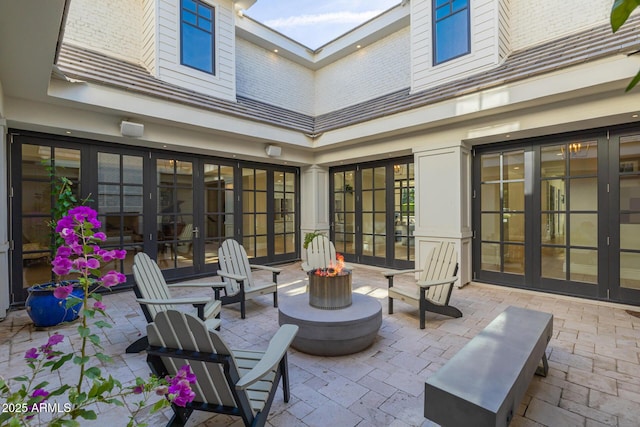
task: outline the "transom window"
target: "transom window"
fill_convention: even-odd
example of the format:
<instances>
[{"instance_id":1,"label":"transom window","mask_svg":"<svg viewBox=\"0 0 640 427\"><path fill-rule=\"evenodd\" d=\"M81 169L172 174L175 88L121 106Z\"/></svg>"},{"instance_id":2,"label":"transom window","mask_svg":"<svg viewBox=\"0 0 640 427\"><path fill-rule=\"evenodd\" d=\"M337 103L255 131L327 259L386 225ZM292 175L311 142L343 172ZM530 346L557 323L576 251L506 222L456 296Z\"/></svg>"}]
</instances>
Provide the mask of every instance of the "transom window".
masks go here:
<instances>
[{"instance_id":1,"label":"transom window","mask_svg":"<svg viewBox=\"0 0 640 427\"><path fill-rule=\"evenodd\" d=\"M196 0L181 0L181 64L190 67L209 73L215 74L214 35L214 8Z\"/></svg>"},{"instance_id":2,"label":"transom window","mask_svg":"<svg viewBox=\"0 0 640 427\"><path fill-rule=\"evenodd\" d=\"M434 65L450 60L469 53L470 51L470 30L469 7L469 0L433 0L433 61Z\"/></svg>"}]
</instances>

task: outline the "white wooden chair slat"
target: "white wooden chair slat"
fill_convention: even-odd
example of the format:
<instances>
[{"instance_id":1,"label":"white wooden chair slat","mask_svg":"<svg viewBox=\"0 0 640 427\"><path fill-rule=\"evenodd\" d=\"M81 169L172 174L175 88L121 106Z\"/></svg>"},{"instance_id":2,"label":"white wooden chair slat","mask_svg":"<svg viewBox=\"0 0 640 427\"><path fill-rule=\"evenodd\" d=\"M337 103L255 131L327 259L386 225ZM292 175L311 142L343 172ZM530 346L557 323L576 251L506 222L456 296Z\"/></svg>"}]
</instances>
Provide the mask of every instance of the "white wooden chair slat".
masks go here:
<instances>
[{"instance_id":1,"label":"white wooden chair slat","mask_svg":"<svg viewBox=\"0 0 640 427\"><path fill-rule=\"evenodd\" d=\"M149 340L148 362L157 375L175 374L181 366L188 364L198 380L192 388L196 394L193 409L205 410L233 415L241 414L245 425L264 425L277 386L282 375L286 402L289 398L286 362L286 352L294 338L298 328L291 325L282 325L270 342L267 352L241 350L236 352L229 349L222 338L217 332L208 330L205 324L199 319L191 315L173 310L168 310L157 315L153 323L149 324L147 328ZM192 412L176 410L171 424L178 417L182 426ZM229 368L226 373L222 363L228 363ZM256 369L243 378L253 365ZM237 378L238 381L234 387L233 378ZM275 368L270 368L275 361Z\"/></svg>"},{"instance_id":2,"label":"white wooden chair slat","mask_svg":"<svg viewBox=\"0 0 640 427\"><path fill-rule=\"evenodd\" d=\"M393 299L399 299L419 308L420 314L420 327L424 329L424 311L429 311L453 317L461 317L462 313L456 308L449 305L450 298L457 271L457 253L454 242L440 242L427 254L420 276L420 282L433 282L450 280L446 283L427 287L425 291L425 300L421 302L420 288L416 286L409 288L401 284L393 285L393 279L395 275L413 272L411 270L395 273L391 271L382 273L389 279L389 313L393 314ZM425 309L420 309L423 304Z\"/></svg>"},{"instance_id":3,"label":"white wooden chair slat","mask_svg":"<svg viewBox=\"0 0 640 427\"><path fill-rule=\"evenodd\" d=\"M243 284L245 301L261 295L274 294L274 306L277 307L277 284L275 277L278 273L274 272L274 279L275 280L258 283L255 279L252 273L252 268L245 250L238 242L233 239L227 239L221 245L218 252L220 272L245 277ZM240 286L237 280L229 277L223 278L227 295L220 300L225 304L240 302ZM245 317L243 304L241 306L242 318Z\"/></svg>"},{"instance_id":4,"label":"white wooden chair slat","mask_svg":"<svg viewBox=\"0 0 640 427\"><path fill-rule=\"evenodd\" d=\"M317 235L309 244L307 248L307 260L302 265L302 269L308 272L313 270L334 267L337 263L337 254L334 245L327 236L321 235Z\"/></svg>"}]
</instances>

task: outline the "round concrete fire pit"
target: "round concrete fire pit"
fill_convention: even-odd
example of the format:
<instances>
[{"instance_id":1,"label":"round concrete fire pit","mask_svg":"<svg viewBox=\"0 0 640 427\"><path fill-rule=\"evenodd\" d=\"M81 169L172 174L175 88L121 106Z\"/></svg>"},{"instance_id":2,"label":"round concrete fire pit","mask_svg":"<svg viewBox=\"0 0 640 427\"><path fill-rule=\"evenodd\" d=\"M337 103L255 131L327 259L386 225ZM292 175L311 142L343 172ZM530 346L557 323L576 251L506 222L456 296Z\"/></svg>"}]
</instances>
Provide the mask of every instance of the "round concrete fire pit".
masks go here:
<instances>
[{"instance_id":1,"label":"round concrete fire pit","mask_svg":"<svg viewBox=\"0 0 640 427\"><path fill-rule=\"evenodd\" d=\"M363 350L370 346L374 341L382 322L382 310L380 302L376 298L355 293L352 296L352 304L346 308L329 310L316 308L309 305L309 300L306 294L283 298L279 302L279 324L293 324L299 326L299 330L292 344L294 348L305 353L323 356L337 356L355 353Z\"/></svg>"}]
</instances>

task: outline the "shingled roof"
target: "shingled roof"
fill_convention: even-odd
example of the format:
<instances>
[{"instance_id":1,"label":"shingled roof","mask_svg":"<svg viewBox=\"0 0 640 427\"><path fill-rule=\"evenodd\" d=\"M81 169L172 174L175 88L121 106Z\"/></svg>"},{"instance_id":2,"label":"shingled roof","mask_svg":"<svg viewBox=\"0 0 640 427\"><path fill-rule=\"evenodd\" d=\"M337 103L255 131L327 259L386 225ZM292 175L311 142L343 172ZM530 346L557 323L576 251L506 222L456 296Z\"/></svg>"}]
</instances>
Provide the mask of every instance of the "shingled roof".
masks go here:
<instances>
[{"instance_id":1,"label":"shingled roof","mask_svg":"<svg viewBox=\"0 0 640 427\"><path fill-rule=\"evenodd\" d=\"M314 117L263 102L240 96L233 102L206 95L165 82L154 77L143 67L79 47L66 44L62 45L57 64L60 70L68 77L110 86L195 107L257 121L309 134L317 134L439 102L485 89L511 83L583 63L622 53L626 54L640 49L640 16L630 20L613 36L609 25L602 25L530 48L512 53L502 64L491 70L412 94L408 88Z\"/></svg>"}]
</instances>

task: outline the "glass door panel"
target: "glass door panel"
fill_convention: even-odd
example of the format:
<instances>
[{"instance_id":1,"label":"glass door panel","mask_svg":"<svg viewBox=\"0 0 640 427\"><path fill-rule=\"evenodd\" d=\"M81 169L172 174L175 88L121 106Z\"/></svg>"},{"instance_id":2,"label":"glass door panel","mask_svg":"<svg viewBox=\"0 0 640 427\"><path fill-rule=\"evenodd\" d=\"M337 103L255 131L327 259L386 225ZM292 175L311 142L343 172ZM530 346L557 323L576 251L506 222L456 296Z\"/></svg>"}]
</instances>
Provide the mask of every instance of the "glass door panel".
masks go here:
<instances>
[{"instance_id":1,"label":"glass door panel","mask_svg":"<svg viewBox=\"0 0 640 427\"><path fill-rule=\"evenodd\" d=\"M415 261L415 256L414 232L415 228L415 205L414 201L415 195L414 165L411 161L394 163L393 168L394 194L394 240L393 244L394 250L394 259L398 261Z\"/></svg>"},{"instance_id":2,"label":"glass door panel","mask_svg":"<svg viewBox=\"0 0 640 427\"><path fill-rule=\"evenodd\" d=\"M267 196L267 179L268 175L266 170L250 168L242 168L242 201L243 223L242 244L246 251L249 258L259 257L268 257L268 239L267 233L268 229L267 218L268 211Z\"/></svg>"},{"instance_id":3,"label":"glass door panel","mask_svg":"<svg viewBox=\"0 0 640 427\"><path fill-rule=\"evenodd\" d=\"M640 291L640 135L620 138L619 153L619 186L620 192L619 215L619 228L620 244L619 253L620 263L619 267L620 287L629 290Z\"/></svg>"},{"instance_id":4,"label":"glass door panel","mask_svg":"<svg viewBox=\"0 0 640 427\"><path fill-rule=\"evenodd\" d=\"M22 171L21 182L22 191L21 222L20 235L13 234L13 239L17 244L21 244L22 270L22 288L25 289L33 285L50 281L55 278L51 270L52 231L49 225L55 215L52 209L56 204L56 192L59 187L59 177L65 177L71 181L73 194L79 199L80 189L80 150L42 145L21 144L21 167Z\"/></svg>"},{"instance_id":5,"label":"glass door panel","mask_svg":"<svg viewBox=\"0 0 640 427\"><path fill-rule=\"evenodd\" d=\"M482 166L480 187L481 191L480 210L480 264L482 270L503 273L508 273L523 276L525 271L525 231L524 150L509 152L484 154L480 161Z\"/></svg>"},{"instance_id":6,"label":"glass door panel","mask_svg":"<svg viewBox=\"0 0 640 427\"><path fill-rule=\"evenodd\" d=\"M193 253L194 237L198 237L199 229L194 223L194 204L193 163L188 161L161 158L156 160L157 190L157 220L158 252L158 264L163 269L189 268L193 270L194 264Z\"/></svg>"},{"instance_id":7,"label":"glass door panel","mask_svg":"<svg viewBox=\"0 0 640 427\"><path fill-rule=\"evenodd\" d=\"M204 163L204 222L203 226L204 232L204 262L207 270L217 269L218 255L218 248L225 239L234 237L234 167L216 164Z\"/></svg>"},{"instance_id":8,"label":"glass door panel","mask_svg":"<svg viewBox=\"0 0 640 427\"><path fill-rule=\"evenodd\" d=\"M334 222L334 242L337 252L341 253L346 256L347 260L355 260L355 236L356 226L355 222L356 218L355 211L356 207L355 200L355 181L356 169L343 171L333 173L334 191L333 190Z\"/></svg>"},{"instance_id":9,"label":"glass door panel","mask_svg":"<svg viewBox=\"0 0 640 427\"><path fill-rule=\"evenodd\" d=\"M382 165L381 167L365 168L361 170L361 201L362 211L361 215L362 221L362 249L361 253L363 257L380 258L384 259L386 256L386 168Z\"/></svg>"},{"instance_id":10,"label":"glass door panel","mask_svg":"<svg viewBox=\"0 0 640 427\"><path fill-rule=\"evenodd\" d=\"M294 173L276 170L274 172L274 194L273 198L274 202L274 251L275 255L281 255L289 253L295 253L296 249L295 245L296 225L295 191L296 176Z\"/></svg>"},{"instance_id":11,"label":"glass door panel","mask_svg":"<svg viewBox=\"0 0 640 427\"><path fill-rule=\"evenodd\" d=\"M587 283L598 284L598 194L597 141L580 141L569 143L541 147L540 156L540 204L541 226L541 277Z\"/></svg>"},{"instance_id":12,"label":"glass door panel","mask_svg":"<svg viewBox=\"0 0 640 427\"><path fill-rule=\"evenodd\" d=\"M107 235L107 240L101 245L107 249L124 249L128 252L125 260L116 260L102 266L104 271L115 270L128 274L132 273L133 259L136 253L143 250L143 158L139 156L133 156L114 153L98 152L98 194L97 201L99 218L102 224L101 230Z\"/></svg>"}]
</instances>

